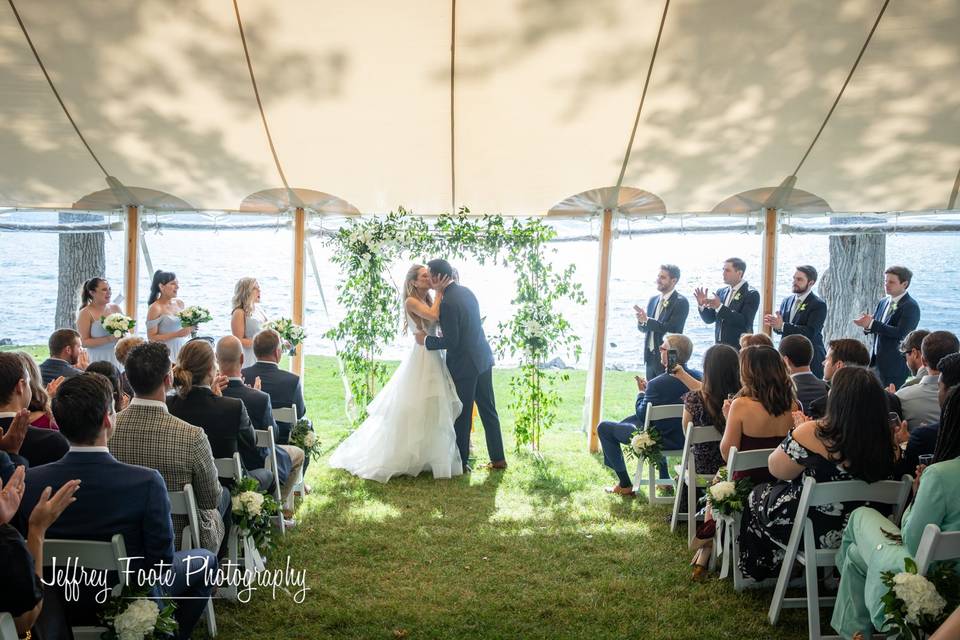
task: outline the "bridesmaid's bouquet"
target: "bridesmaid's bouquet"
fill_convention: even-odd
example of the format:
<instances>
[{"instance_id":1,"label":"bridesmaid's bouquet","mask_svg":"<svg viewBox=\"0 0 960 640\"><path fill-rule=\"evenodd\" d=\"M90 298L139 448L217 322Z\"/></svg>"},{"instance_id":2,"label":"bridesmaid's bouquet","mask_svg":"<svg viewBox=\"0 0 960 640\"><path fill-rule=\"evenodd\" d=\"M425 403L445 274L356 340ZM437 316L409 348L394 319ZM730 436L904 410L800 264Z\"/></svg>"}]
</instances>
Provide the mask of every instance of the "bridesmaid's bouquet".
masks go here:
<instances>
[{"instance_id":1,"label":"bridesmaid's bouquet","mask_svg":"<svg viewBox=\"0 0 960 640\"><path fill-rule=\"evenodd\" d=\"M307 336L302 326L295 324L290 318L281 318L267 322L263 326L264 329L271 329L275 330L287 345L291 356L295 355L296 347L304 341Z\"/></svg>"},{"instance_id":2,"label":"bridesmaid's bouquet","mask_svg":"<svg viewBox=\"0 0 960 640\"><path fill-rule=\"evenodd\" d=\"M210 321L212 318L211 313L206 308L198 306L191 306L186 308L177 314L180 320L182 325L192 327L191 337L196 337L199 324Z\"/></svg>"},{"instance_id":3,"label":"bridesmaid's bouquet","mask_svg":"<svg viewBox=\"0 0 960 640\"><path fill-rule=\"evenodd\" d=\"M113 313L106 316L101 316L100 321L101 326L105 329L107 333L115 338L121 338L133 331L136 321L121 313Z\"/></svg>"},{"instance_id":4,"label":"bridesmaid's bouquet","mask_svg":"<svg viewBox=\"0 0 960 640\"><path fill-rule=\"evenodd\" d=\"M662 450L662 438L658 431L654 426L646 430L639 429L633 432L630 442L627 448L627 456L639 460L659 461Z\"/></svg>"}]
</instances>

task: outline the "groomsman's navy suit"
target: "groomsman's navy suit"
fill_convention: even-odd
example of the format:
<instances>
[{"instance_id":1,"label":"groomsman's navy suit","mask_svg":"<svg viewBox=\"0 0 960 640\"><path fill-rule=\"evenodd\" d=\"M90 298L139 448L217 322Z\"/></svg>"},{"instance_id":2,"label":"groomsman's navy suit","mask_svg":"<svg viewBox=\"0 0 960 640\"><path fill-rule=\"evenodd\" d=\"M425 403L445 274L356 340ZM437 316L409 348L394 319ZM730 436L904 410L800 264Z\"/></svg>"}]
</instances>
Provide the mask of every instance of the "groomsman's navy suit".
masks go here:
<instances>
[{"instance_id":1,"label":"groomsman's navy suit","mask_svg":"<svg viewBox=\"0 0 960 640\"><path fill-rule=\"evenodd\" d=\"M458 396L463 404L462 410L454 425L461 460L464 465L468 464L472 410L475 401L483 426L489 455L491 462L505 461L499 419L496 408L492 380L493 355L484 333L476 297L469 289L457 284L450 284L446 289L440 305L439 320L442 336L426 336L424 347L429 350L446 350L446 365L454 382Z\"/></svg>"},{"instance_id":2,"label":"groomsman's navy suit","mask_svg":"<svg viewBox=\"0 0 960 640\"><path fill-rule=\"evenodd\" d=\"M899 388L910 374L904 355L899 350L902 340L919 325L920 317L920 309L918 303L906 292L885 322L881 321L891 301L890 297L883 298L878 304L870 327L863 331L867 334L873 334L874 338L870 364L878 373L884 386L892 384Z\"/></svg>"},{"instance_id":3,"label":"groomsman's navy suit","mask_svg":"<svg viewBox=\"0 0 960 640\"><path fill-rule=\"evenodd\" d=\"M269 395L273 409L296 406L298 418L303 418L306 414L307 409L304 400L301 378L294 373L280 369L276 363L259 360L241 371L242 376L245 384L253 385L258 376L261 380L261 390ZM288 444L290 433L294 425L285 422L277 421L277 429L275 433L276 444Z\"/></svg>"},{"instance_id":4,"label":"groomsman's navy suit","mask_svg":"<svg viewBox=\"0 0 960 640\"><path fill-rule=\"evenodd\" d=\"M739 339L742 334L753 332L754 320L760 305L760 296L759 292L750 288L748 282L744 281L742 285L730 301L729 306L721 304L720 308L705 307L699 311L701 317L706 324L715 324L715 343L729 345L739 350ZM731 286L725 286L716 291L715 295L721 302L725 301L730 290Z\"/></svg>"},{"instance_id":5,"label":"groomsman's navy suit","mask_svg":"<svg viewBox=\"0 0 960 640\"><path fill-rule=\"evenodd\" d=\"M810 365L812 372L819 378L823 378L823 363L826 353L822 332L827 313L827 306L825 301L820 298L814 293L810 292L799 306L791 321L790 316L795 297L794 295L786 297L780 305L779 312L784 322L782 329L777 332L784 336L799 334L803 335L809 339L813 345L814 351L813 359ZM800 366L804 363L794 363Z\"/></svg>"},{"instance_id":6,"label":"groomsman's navy suit","mask_svg":"<svg viewBox=\"0 0 960 640\"><path fill-rule=\"evenodd\" d=\"M664 372L664 367L661 361L659 349L666 334L671 333L682 334L689 311L689 303L687 299L674 290L661 311L659 319L654 318L661 298L660 294L649 299L646 311L648 319L645 325L638 322L638 329L645 333L644 342L644 360L646 367L646 379L651 380ZM649 336L653 332L653 347L651 351Z\"/></svg>"},{"instance_id":7,"label":"groomsman's navy suit","mask_svg":"<svg viewBox=\"0 0 960 640\"><path fill-rule=\"evenodd\" d=\"M69 378L84 373L82 370L61 359L51 357L40 363L39 368L44 386L49 385L49 383L59 377Z\"/></svg>"},{"instance_id":8,"label":"groomsman's navy suit","mask_svg":"<svg viewBox=\"0 0 960 640\"><path fill-rule=\"evenodd\" d=\"M45 487L50 486L54 492L69 480L80 479L81 484L75 495L76 501L68 506L47 531L46 538L54 539L109 541L117 532L123 535L127 557L143 559L129 563L131 569L149 569L162 561L174 570L176 578L173 586L163 588L169 595L202 598L210 596L213 588L203 585L198 573L193 575L187 586L185 557L190 554L197 558L191 566L199 569L197 562L207 561L209 570L215 571L217 565L215 555L203 549L175 552L169 500L165 483L157 470L118 462L109 452L82 452L70 450L61 460L26 470L26 488L15 520L17 528L26 537L30 515ZM187 638L207 603L205 599L177 600L176 617L181 626L180 637ZM88 603L84 611L69 609L73 624L83 624L84 618L93 610Z\"/></svg>"},{"instance_id":9,"label":"groomsman's navy suit","mask_svg":"<svg viewBox=\"0 0 960 640\"><path fill-rule=\"evenodd\" d=\"M665 373L649 381L645 391L638 394L636 401L635 414L626 418L619 422L605 421L600 423L597 428L598 436L604 456L604 464L617 472L627 472L621 444L629 444L633 432L645 423L647 407L676 404L683 404L682 398L689 390L687 386L677 378L669 374ZM653 421L650 427L655 427L661 436L662 450L673 450L682 449L685 440L680 417ZM668 473L665 459L661 461L659 467L660 477L666 478ZM701 372L684 366L685 370L698 381L702 378Z\"/></svg>"}]
</instances>

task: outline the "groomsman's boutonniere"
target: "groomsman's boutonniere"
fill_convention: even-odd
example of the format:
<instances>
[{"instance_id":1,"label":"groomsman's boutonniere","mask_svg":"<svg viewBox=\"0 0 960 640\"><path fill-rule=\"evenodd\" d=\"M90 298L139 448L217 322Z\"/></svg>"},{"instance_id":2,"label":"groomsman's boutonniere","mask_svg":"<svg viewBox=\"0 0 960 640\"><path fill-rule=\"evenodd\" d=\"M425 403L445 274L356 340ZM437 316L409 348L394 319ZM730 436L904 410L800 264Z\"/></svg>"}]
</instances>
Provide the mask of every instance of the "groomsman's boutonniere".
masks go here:
<instances>
[{"instance_id":1,"label":"groomsman's boutonniere","mask_svg":"<svg viewBox=\"0 0 960 640\"><path fill-rule=\"evenodd\" d=\"M891 312L895 312L897 310L898 304L897 302L892 302L891 307Z\"/></svg>"},{"instance_id":2,"label":"groomsman's boutonniere","mask_svg":"<svg viewBox=\"0 0 960 640\"><path fill-rule=\"evenodd\" d=\"M740 291L739 291L735 294L734 299L734 300L738 301L741 299L741 295L742 295Z\"/></svg>"},{"instance_id":3,"label":"groomsman's boutonniere","mask_svg":"<svg viewBox=\"0 0 960 640\"><path fill-rule=\"evenodd\" d=\"M799 306L798 311L803 311L806 309L806 305L805 302Z\"/></svg>"},{"instance_id":4,"label":"groomsman's boutonniere","mask_svg":"<svg viewBox=\"0 0 960 640\"><path fill-rule=\"evenodd\" d=\"M664 300L662 303L662 308L665 309L669 306L669 300Z\"/></svg>"}]
</instances>

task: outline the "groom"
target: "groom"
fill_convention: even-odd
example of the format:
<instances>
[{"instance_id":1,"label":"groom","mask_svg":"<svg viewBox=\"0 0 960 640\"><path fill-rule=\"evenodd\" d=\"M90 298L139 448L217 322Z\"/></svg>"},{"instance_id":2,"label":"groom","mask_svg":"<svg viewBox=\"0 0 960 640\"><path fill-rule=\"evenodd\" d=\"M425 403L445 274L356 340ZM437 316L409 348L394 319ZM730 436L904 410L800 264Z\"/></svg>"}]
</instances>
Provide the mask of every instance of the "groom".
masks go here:
<instances>
[{"instance_id":1,"label":"groom","mask_svg":"<svg viewBox=\"0 0 960 640\"><path fill-rule=\"evenodd\" d=\"M475 401L483 424L491 469L505 469L507 465L505 460L499 419L496 408L492 380L493 355L482 328L478 303L473 292L453 281L444 291L440 307L439 323L442 331L442 337L417 335L417 341L429 350L446 350L446 363L463 406L462 410L454 424L458 448L465 472L469 471L468 465L472 409ZM453 269L445 259L433 259L427 264L434 287L444 277L453 279Z\"/></svg>"}]
</instances>

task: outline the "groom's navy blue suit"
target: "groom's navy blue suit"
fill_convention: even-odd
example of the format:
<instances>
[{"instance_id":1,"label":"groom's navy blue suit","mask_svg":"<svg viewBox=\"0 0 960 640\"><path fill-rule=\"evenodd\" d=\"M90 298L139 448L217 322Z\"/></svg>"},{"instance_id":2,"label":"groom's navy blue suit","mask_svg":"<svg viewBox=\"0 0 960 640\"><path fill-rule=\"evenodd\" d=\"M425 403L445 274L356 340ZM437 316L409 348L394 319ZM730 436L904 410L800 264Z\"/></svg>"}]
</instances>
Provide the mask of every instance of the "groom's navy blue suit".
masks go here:
<instances>
[{"instance_id":1,"label":"groom's navy blue suit","mask_svg":"<svg viewBox=\"0 0 960 640\"><path fill-rule=\"evenodd\" d=\"M492 382L493 355L482 328L478 302L471 290L456 284L450 284L446 289L440 304L439 319L442 336L426 336L425 347L430 350L446 350L446 363L463 406L462 410L454 425L461 460L466 466L469 456L472 409L475 401L484 429L489 457L493 463L505 460L499 419L496 408Z\"/></svg>"}]
</instances>

